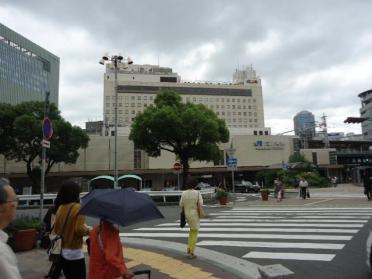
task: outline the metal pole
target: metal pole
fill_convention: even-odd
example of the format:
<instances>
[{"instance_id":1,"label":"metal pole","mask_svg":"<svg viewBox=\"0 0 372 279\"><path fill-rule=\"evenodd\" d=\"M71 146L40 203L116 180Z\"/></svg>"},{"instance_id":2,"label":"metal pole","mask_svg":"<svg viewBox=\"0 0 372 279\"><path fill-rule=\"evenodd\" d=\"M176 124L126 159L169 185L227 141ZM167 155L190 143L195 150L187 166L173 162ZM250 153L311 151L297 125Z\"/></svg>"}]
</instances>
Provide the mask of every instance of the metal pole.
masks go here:
<instances>
[{"instance_id":1,"label":"metal pole","mask_svg":"<svg viewBox=\"0 0 372 279\"><path fill-rule=\"evenodd\" d=\"M117 154L117 143L118 123L118 96L117 83L118 61L117 56L113 56L115 72L114 82L115 100L115 109L114 128L115 132L114 139L114 189L120 188L118 186L118 164L117 159L118 161Z\"/></svg>"},{"instance_id":2,"label":"metal pole","mask_svg":"<svg viewBox=\"0 0 372 279\"><path fill-rule=\"evenodd\" d=\"M39 218L40 222L42 222L44 201L45 178L46 160L46 147L42 146L42 163L41 174L40 193L40 203ZM44 107L44 118L48 117L49 109L49 98L50 92L46 92Z\"/></svg>"},{"instance_id":3,"label":"metal pole","mask_svg":"<svg viewBox=\"0 0 372 279\"><path fill-rule=\"evenodd\" d=\"M235 190L234 175L234 171L232 168L232 189L234 196L235 194Z\"/></svg>"},{"instance_id":4,"label":"metal pole","mask_svg":"<svg viewBox=\"0 0 372 279\"><path fill-rule=\"evenodd\" d=\"M177 173L177 190L180 190L180 185L179 176L180 172L178 170Z\"/></svg>"}]
</instances>

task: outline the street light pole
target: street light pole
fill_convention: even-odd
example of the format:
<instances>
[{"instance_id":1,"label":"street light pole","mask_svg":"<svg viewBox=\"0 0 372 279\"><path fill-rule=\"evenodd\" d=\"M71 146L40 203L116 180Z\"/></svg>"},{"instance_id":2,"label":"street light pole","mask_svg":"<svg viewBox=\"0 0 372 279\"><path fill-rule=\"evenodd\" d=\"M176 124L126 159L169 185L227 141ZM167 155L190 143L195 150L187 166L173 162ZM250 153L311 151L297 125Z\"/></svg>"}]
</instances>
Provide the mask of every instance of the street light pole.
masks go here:
<instances>
[{"instance_id":1,"label":"street light pole","mask_svg":"<svg viewBox=\"0 0 372 279\"><path fill-rule=\"evenodd\" d=\"M114 189L118 189L118 163L117 148L118 126L118 80L117 82L118 68L119 64L127 65L132 64L133 64L133 62L129 57L125 58L124 62L122 62L123 58L121 55L114 55L112 56L104 55L100 61L99 62L100 64L105 65L106 63L110 63L114 65L114 92L115 96L114 115Z\"/></svg>"},{"instance_id":2,"label":"street light pole","mask_svg":"<svg viewBox=\"0 0 372 279\"><path fill-rule=\"evenodd\" d=\"M118 189L118 167L117 148L117 144L118 124L118 95L117 82L118 62L117 56L114 56L114 62L113 60L114 66L114 83L115 101L115 105L114 126L114 153L114 189Z\"/></svg>"}]
</instances>

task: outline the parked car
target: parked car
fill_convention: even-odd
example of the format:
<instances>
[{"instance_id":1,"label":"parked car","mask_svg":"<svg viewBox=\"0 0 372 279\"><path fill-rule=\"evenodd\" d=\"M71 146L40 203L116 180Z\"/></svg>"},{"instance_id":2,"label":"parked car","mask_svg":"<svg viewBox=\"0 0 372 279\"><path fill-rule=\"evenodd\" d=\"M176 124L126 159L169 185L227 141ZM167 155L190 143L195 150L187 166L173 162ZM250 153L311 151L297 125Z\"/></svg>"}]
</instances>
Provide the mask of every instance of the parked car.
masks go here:
<instances>
[{"instance_id":1,"label":"parked car","mask_svg":"<svg viewBox=\"0 0 372 279\"><path fill-rule=\"evenodd\" d=\"M197 190L203 190L211 188L211 185L207 183L201 182L199 182L196 187Z\"/></svg>"},{"instance_id":2,"label":"parked car","mask_svg":"<svg viewBox=\"0 0 372 279\"><path fill-rule=\"evenodd\" d=\"M253 184L253 183L249 181L245 181L243 180L240 182L235 184L235 192L247 193L252 192L256 193L259 192L260 188L261 187L257 184Z\"/></svg>"}]
</instances>

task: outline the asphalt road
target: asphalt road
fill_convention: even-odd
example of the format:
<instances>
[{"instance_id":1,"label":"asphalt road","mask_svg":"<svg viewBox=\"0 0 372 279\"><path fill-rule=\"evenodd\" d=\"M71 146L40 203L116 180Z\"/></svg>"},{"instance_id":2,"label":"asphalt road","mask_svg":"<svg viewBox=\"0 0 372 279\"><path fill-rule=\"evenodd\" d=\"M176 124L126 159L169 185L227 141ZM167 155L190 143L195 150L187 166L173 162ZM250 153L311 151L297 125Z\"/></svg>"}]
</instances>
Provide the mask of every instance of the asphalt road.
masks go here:
<instances>
[{"instance_id":1,"label":"asphalt road","mask_svg":"<svg viewBox=\"0 0 372 279\"><path fill-rule=\"evenodd\" d=\"M347 241L342 249L336 252L336 256L330 261L289 260L277 259L246 259L252 262L262 265L267 265L280 263L294 272L297 278L308 279L306 278L337 279L349 278L358 279L371 278L371 273L366 263L366 241L369 230L372 226L372 219L368 219L368 221L357 233L353 234L351 240ZM180 209L176 206L158 206L165 218L142 223L130 226L131 227L121 228L121 232L125 235L134 232L139 233L133 229L144 228L156 228L156 225L167 223L175 223L174 228L178 227L176 222L179 218ZM245 254L255 248L241 247L215 246L205 247L214 250L240 258ZM326 200L320 205L327 205L327 203L336 203L337 207L359 208L361 199L346 199L344 200L334 200L330 201ZM205 211L209 214L215 214L229 211L232 208L207 207ZM182 243L186 245L187 237L170 237L164 238L153 238ZM38 210L20 210L17 214L31 214L37 216ZM88 218L87 223L92 226L97 223L97 220ZM246 197L245 202L253 201L259 199L256 197ZM235 205L244 207L246 203L242 202ZM308 209L318 206L320 204L306 207ZM288 252L293 251L289 248ZM268 241L262 239L259 241ZM328 243L332 241L323 241ZM322 251L314 251L317 252L322 253ZM265 251L265 247L261 250Z\"/></svg>"}]
</instances>

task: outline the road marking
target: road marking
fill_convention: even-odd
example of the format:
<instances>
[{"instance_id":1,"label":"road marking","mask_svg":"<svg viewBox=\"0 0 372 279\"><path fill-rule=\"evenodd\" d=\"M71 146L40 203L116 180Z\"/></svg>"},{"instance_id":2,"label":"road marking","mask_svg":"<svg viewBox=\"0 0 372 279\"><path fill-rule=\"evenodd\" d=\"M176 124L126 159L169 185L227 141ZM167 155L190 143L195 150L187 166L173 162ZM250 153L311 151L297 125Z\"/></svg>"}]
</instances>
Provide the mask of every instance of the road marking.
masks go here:
<instances>
[{"instance_id":1,"label":"road marking","mask_svg":"<svg viewBox=\"0 0 372 279\"><path fill-rule=\"evenodd\" d=\"M298 223L262 223L258 222L260 223L219 223L218 226L226 226L230 227L234 226L249 227L321 227L342 228L361 228L365 225L363 224L330 224L308 223L304 224ZM157 227L170 226L179 226L180 222L174 222L172 223L165 223L156 225ZM216 226L216 224L212 223L203 223L202 226Z\"/></svg>"},{"instance_id":2,"label":"road marking","mask_svg":"<svg viewBox=\"0 0 372 279\"><path fill-rule=\"evenodd\" d=\"M201 233L197 236L200 238L226 238L224 239L233 238L240 238L244 239L248 238L267 239L296 239L303 240L301 239L320 240L329 240L333 241L340 240L348 240L352 239L352 236L340 235L296 235L288 234L290 235L282 234L215 234ZM120 233L120 236L127 237L161 237L159 238L172 237L179 238L183 237L187 238L189 233L167 233L161 232L159 233Z\"/></svg>"},{"instance_id":3,"label":"road marking","mask_svg":"<svg viewBox=\"0 0 372 279\"><path fill-rule=\"evenodd\" d=\"M260 252L252 251L243 256L243 258L250 258L269 259L273 259L294 260L299 260L318 261L331 261L335 256L335 254L327 254L305 253L286 253L264 252Z\"/></svg>"},{"instance_id":4,"label":"road marking","mask_svg":"<svg viewBox=\"0 0 372 279\"><path fill-rule=\"evenodd\" d=\"M307 203L304 204L304 206L308 206L316 204L323 203L325 202L334 200L332 197L331 199L327 199L319 201Z\"/></svg>"},{"instance_id":5,"label":"road marking","mask_svg":"<svg viewBox=\"0 0 372 279\"><path fill-rule=\"evenodd\" d=\"M323 215L303 215L299 216L295 215L291 216L279 216L281 215L275 216L268 216L264 215L256 216L247 215L243 214L244 215L238 215L234 214L234 215L225 214L221 214L216 217L217 218L226 218L231 216L233 218L240 218L261 219L281 219L290 217L294 219L302 218L309 219L313 218L314 219L346 219L350 218L354 219L356 218L355 216L351 216ZM369 219L372 217L370 216L358 216L359 219Z\"/></svg>"},{"instance_id":6,"label":"road marking","mask_svg":"<svg viewBox=\"0 0 372 279\"><path fill-rule=\"evenodd\" d=\"M274 221L279 223L280 222L309 222L330 223L366 223L369 221L367 220L348 220L340 219L336 220L332 219L320 219L322 220L316 219L311 219L303 220L297 219L299 220L289 219L279 219L271 220L273 219L267 220L263 219L263 220L252 219L248 219L242 218L242 219L234 217L235 218L217 219L202 219L201 222L252 222L272 222Z\"/></svg>"},{"instance_id":7,"label":"road marking","mask_svg":"<svg viewBox=\"0 0 372 279\"><path fill-rule=\"evenodd\" d=\"M226 231L228 232L232 231L233 232L261 232L259 231L266 232L292 232L315 233L356 233L360 230L350 229L311 229L297 228L299 229L293 228L200 228L199 231L218 232ZM133 230L138 231L185 231L185 228L178 228L174 227L166 228L162 228L156 227L158 228L138 228Z\"/></svg>"},{"instance_id":8,"label":"road marking","mask_svg":"<svg viewBox=\"0 0 372 279\"><path fill-rule=\"evenodd\" d=\"M238 210L245 211L249 211L253 210L262 211L283 210L289 210L287 211L294 210L302 210L305 208L301 207L287 207L289 206L283 207L278 207L280 206L276 207L248 207L250 208L244 207L236 207L231 209L234 211ZM312 209L306 207L306 210L326 210L345 211L349 210L354 211L360 211L358 210L367 211L372 211L372 207L360 207L356 208L350 207L351 208L335 207L316 207Z\"/></svg>"},{"instance_id":9,"label":"road marking","mask_svg":"<svg viewBox=\"0 0 372 279\"><path fill-rule=\"evenodd\" d=\"M196 244L199 246L219 246L242 247L250 247L273 248L291 248L314 249L319 249L336 250L340 250L346 245L344 244L318 243L314 243L280 242L255 242L233 241L201 241Z\"/></svg>"},{"instance_id":10,"label":"road marking","mask_svg":"<svg viewBox=\"0 0 372 279\"><path fill-rule=\"evenodd\" d=\"M276 219L280 218L281 219L286 217L276 216L263 216L261 215L257 216L253 216L237 215L233 215L234 218L247 218L247 217L251 219L263 219L261 218L270 219ZM225 218L231 215L220 214L222 215L219 215L215 218Z\"/></svg>"},{"instance_id":11,"label":"road marking","mask_svg":"<svg viewBox=\"0 0 372 279\"><path fill-rule=\"evenodd\" d=\"M212 216L227 215L232 216L237 215L254 216L258 215L263 216L269 215L268 216L274 215L287 216L304 216L314 213L319 213L317 212L255 212L257 213L251 212L245 212L243 211L239 212L233 211L235 212L229 211L222 211L219 213L213 213L207 214ZM340 216L338 215L347 216L372 216L372 211L371 213L359 212L358 213L350 212L341 213L337 212L324 212L322 213L328 215L332 214L332 216Z\"/></svg>"}]
</instances>

